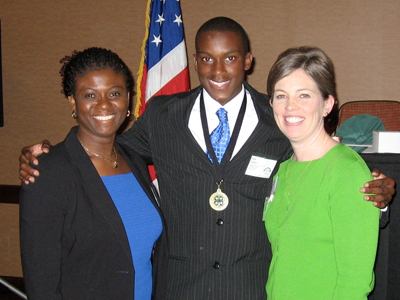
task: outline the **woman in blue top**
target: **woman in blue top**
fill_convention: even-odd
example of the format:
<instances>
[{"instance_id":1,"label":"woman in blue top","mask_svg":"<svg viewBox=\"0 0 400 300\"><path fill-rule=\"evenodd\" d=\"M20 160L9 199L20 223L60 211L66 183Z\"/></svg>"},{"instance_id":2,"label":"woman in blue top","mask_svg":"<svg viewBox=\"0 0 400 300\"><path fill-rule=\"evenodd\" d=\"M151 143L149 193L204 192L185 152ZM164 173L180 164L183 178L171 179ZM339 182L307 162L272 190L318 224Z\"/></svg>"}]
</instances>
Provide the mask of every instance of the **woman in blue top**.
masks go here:
<instances>
[{"instance_id":1,"label":"woman in blue top","mask_svg":"<svg viewBox=\"0 0 400 300\"><path fill-rule=\"evenodd\" d=\"M39 157L41 176L34 185L22 185L20 218L22 263L27 294L30 300L39 299L108 299L164 299L165 275L166 238L164 222L158 204L156 191L150 180L145 163L137 154L115 142L116 132L130 113L128 109L132 92L133 78L126 64L114 53L109 50L93 47L66 57L61 61L64 65L61 70L63 92L68 99L72 109L72 117L77 120L78 126L74 127L63 142L55 146L50 153Z\"/></svg>"}]
</instances>

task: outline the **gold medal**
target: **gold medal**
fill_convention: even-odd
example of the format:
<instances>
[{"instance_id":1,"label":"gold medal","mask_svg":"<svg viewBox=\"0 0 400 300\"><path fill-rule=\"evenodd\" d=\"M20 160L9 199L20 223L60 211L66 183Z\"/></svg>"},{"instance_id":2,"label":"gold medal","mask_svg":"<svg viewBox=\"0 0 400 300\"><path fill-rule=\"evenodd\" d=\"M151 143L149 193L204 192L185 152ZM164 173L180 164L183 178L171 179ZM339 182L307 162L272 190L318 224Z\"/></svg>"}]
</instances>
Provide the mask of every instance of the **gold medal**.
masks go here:
<instances>
[{"instance_id":1,"label":"gold medal","mask_svg":"<svg viewBox=\"0 0 400 300\"><path fill-rule=\"evenodd\" d=\"M221 191L220 187L221 183L217 183L218 187L217 191L210 196L209 201L211 208L217 211L220 211L225 210L229 203L229 199L227 195Z\"/></svg>"}]
</instances>

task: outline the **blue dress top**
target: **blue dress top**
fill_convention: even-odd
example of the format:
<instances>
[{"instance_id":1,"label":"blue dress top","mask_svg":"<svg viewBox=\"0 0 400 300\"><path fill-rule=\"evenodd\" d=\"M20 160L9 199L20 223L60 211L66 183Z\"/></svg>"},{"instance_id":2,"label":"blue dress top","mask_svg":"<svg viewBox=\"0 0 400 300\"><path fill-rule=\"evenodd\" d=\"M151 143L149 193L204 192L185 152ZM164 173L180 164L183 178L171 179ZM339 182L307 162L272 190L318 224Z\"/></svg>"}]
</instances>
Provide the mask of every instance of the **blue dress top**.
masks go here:
<instances>
[{"instance_id":1,"label":"blue dress top","mask_svg":"<svg viewBox=\"0 0 400 300\"><path fill-rule=\"evenodd\" d=\"M134 298L142 300L150 300L152 293L152 271L151 256L154 244L163 231L161 218L157 210L132 173L123 174L101 177L119 213L125 228L129 243L135 272L135 277Z\"/></svg>"}]
</instances>

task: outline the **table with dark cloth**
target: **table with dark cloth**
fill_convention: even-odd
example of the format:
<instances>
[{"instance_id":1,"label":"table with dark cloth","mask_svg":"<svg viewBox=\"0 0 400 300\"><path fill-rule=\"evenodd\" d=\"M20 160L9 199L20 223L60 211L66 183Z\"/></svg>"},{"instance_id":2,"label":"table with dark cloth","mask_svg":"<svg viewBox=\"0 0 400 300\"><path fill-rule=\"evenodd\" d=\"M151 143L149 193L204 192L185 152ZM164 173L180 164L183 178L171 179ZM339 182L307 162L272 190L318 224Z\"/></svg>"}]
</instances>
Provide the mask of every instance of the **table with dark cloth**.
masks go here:
<instances>
[{"instance_id":1,"label":"table with dark cloth","mask_svg":"<svg viewBox=\"0 0 400 300\"><path fill-rule=\"evenodd\" d=\"M390 205L387 223L381 222L381 226L379 240L377 258L375 266L375 287L373 291L369 296L369 300L391 300L400 299L400 197L397 191ZM400 184L400 154L378 153L363 153L361 155L371 170L374 169L380 169L386 175L395 179L397 185ZM385 221L384 219L380 221Z\"/></svg>"}]
</instances>

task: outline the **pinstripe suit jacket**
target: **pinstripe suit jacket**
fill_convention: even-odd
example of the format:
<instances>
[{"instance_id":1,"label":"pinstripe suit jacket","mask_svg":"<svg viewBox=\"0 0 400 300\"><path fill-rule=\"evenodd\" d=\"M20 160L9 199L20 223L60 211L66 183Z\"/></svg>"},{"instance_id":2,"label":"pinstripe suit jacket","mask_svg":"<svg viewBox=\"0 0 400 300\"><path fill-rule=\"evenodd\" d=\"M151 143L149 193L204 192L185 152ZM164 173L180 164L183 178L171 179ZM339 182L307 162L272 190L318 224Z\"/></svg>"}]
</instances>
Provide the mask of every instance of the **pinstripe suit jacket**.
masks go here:
<instances>
[{"instance_id":1,"label":"pinstripe suit jacket","mask_svg":"<svg viewBox=\"0 0 400 300\"><path fill-rule=\"evenodd\" d=\"M119 137L119 141L131 147L149 162L153 162L155 166L161 195L161 207L166 217L170 246L168 285L168 300L196 299L223 300L266 299L265 287L271 255L262 217L264 198L269 196L273 173L269 180L245 175L252 154L257 153L278 160L274 172L276 172L280 162L288 158L291 151L290 144L276 126L267 95L259 93L244 82L246 88L251 94L259 119L257 127L244 145L229 163L223 175L224 182L222 189L229 196L230 204L225 210L218 212L209 207L209 196L216 191L215 169L192 135L188 127L190 113L201 88L201 86L189 92L166 96L155 97L150 103L144 114L140 117L131 129Z\"/></svg>"}]
</instances>

